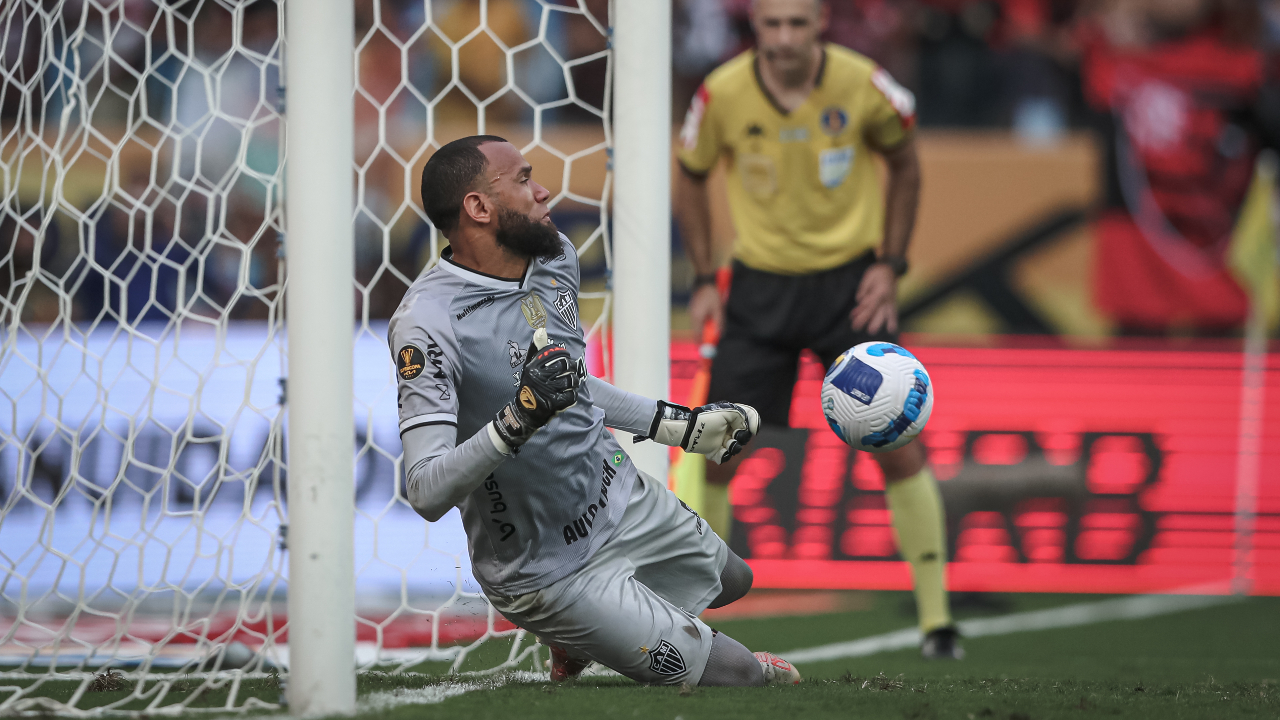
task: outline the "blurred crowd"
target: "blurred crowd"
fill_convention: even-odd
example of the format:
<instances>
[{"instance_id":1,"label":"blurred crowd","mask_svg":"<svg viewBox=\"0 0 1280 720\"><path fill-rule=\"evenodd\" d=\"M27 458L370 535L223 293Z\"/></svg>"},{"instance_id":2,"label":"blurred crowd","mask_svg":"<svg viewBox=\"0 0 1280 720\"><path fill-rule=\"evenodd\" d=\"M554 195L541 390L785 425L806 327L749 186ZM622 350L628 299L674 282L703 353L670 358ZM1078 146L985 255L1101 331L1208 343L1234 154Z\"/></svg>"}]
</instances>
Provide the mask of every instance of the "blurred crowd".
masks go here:
<instances>
[{"instance_id":1,"label":"blurred crowd","mask_svg":"<svg viewBox=\"0 0 1280 720\"><path fill-rule=\"evenodd\" d=\"M46 321L70 311L74 320L171 318L176 312L263 318L276 291L278 256L273 175L278 171L278 10L272 0L165 6L154 0L67 0L59 17L18 3L1 31L0 127L33 126L48 134L91 97L92 123L156 143L173 170L137 161L115 180L110 196L79 207L84 216L48 218L29 201L7 204L0 227L10 251L0 268L0 296L9 297L36 263L63 281L57 293L49 283L28 292L23 314ZM1072 129L1113 127L1126 62L1175 48L1169 73L1179 73L1177 59L1220 66L1226 97L1209 100L1222 113L1246 112L1260 104L1270 79L1270 57L1280 46L1280 0L830 0L828 39L872 57L917 94L919 123L924 127L1005 128L1029 142L1050 142ZM416 200L405 162L418 162L429 124L474 126L479 104L492 124L600 122L606 88L607 0L581 0L582 14L553 10L570 0L488 0L484 33L476 0L357 0L357 165L363 168L356 254L363 311L376 318L388 315L426 258L429 232L419 213L406 211ZM752 44L748 0L674 0L674 120L680 116L706 72ZM1180 96L1156 94L1125 106L1127 132L1156 143L1169 134L1167 105ZM1224 160L1230 179L1214 223L1234 214L1241 169ZM1202 232L1177 218L1164 218L1201 245L1217 242L1221 227ZM1269 144L1265 123L1242 124L1241 148ZM457 50L458 68L445 38L470 40ZM497 40L518 50L509 64ZM1224 134L1221 157L1235 158ZM1227 53L1221 57L1205 52L1205 42Z\"/></svg>"}]
</instances>

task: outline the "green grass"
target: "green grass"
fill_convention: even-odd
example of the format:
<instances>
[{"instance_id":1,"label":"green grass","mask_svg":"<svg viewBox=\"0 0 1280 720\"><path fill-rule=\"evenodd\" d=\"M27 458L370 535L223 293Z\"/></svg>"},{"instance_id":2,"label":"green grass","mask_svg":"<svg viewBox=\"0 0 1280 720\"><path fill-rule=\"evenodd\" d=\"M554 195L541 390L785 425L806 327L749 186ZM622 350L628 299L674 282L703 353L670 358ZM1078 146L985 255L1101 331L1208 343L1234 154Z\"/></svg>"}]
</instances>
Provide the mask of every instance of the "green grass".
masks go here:
<instances>
[{"instance_id":1,"label":"green grass","mask_svg":"<svg viewBox=\"0 0 1280 720\"><path fill-rule=\"evenodd\" d=\"M362 713L361 719L414 720L433 717L500 718L507 720L618 717L703 719L710 718L775 717L800 720L829 717L998 719L1045 718L1280 718L1280 597L1255 599L1141 620L1108 622L1081 627L965 640L968 658L960 663L925 662L914 649L830 662L799 664L806 681L798 687L750 689L645 687L620 678L591 677L564 684L514 683L469 692L432 705L403 705L386 711ZM912 624L908 594L877 593L859 597L861 610L805 617L716 621L712 625L754 649L785 651L874 635ZM957 597L959 618L1043 608L1098 599L1093 596L1019 595L993 598L1002 604L985 608ZM455 682L440 676L365 673L359 677L359 693L404 691ZM275 703L280 690L271 679L247 681L240 692ZM127 696L127 691L87 693L80 707L96 706ZM65 698L74 684L44 683L39 694ZM193 706L218 706L226 691L214 691L196 699ZM496 645L484 654L504 654ZM174 693L174 701L192 692Z\"/></svg>"},{"instance_id":2,"label":"green grass","mask_svg":"<svg viewBox=\"0 0 1280 720\"><path fill-rule=\"evenodd\" d=\"M1280 598L1254 598L1247 601L1141 620L1111 622L1081 627L965 640L968 657L961 663L926 662L913 650L799 666L806 682L797 687L753 689L694 688L683 696L678 688L643 687L615 678L587 678L567 685L513 685L465 694L431 707L411 706L363 716L391 720L430 717L504 718L661 717L689 720L750 717L813 718L1021 718L1175 718L1280 717ZM877 592L867 610L829 615L715 622L714 626L754 649L790 650L878 634L911 625L909 595ZM1024 595L1005 598L999 613L1031 610L1102 598L1096 596ZM994 614L961 607L960 618Z\"/></svg>"}]
</instances>

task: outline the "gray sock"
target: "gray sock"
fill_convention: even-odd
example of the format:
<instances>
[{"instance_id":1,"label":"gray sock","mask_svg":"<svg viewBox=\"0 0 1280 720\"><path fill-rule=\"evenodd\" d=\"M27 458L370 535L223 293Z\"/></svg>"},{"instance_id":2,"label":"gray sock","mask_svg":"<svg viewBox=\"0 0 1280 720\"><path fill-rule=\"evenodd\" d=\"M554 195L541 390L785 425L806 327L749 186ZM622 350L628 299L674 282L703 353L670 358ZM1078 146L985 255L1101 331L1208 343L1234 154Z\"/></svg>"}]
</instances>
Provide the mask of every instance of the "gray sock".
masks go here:
<instances>
[{"instance_id":1,"label":"gray sock","mask_svg":"<svg viewBox=\"0 0 1280 720\"><path fill-rule=\"evenodd\" d=\"M713 642L706 666L699 682L699 686L763 686L765 681L763 671L758 660L746 647L724 634L717 632L713 637Z\"/></svg>"},{"instance_id":2,"label":"gray sock","mask_svg":"<svg viewBox=\"0 0 1280 720\"><path fill-rule=\"evenodd\" d=\"M751 589L753 582L753 573L749 565L731 550L729 550L726 564L720 575L722 586L722 591L708 606L713 609L723 607L741 598Z\"/></svg>"}]
</instances>

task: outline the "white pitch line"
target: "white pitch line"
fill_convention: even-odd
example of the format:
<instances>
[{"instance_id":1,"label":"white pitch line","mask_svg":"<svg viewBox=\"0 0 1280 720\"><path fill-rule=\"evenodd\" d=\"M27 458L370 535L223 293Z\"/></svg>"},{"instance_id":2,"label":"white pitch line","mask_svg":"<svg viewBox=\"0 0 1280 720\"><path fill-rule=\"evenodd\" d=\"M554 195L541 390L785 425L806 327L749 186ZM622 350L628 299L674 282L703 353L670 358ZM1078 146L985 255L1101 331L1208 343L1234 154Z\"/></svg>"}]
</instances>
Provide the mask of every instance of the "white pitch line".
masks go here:
<instances>
[{"instance_id":1,"label":"white pitch line","mask_svg":"<svg viewBox=\"0 0 1280 720\"><path fill-rule=\"evenodd\" d=\"M421 688L374 692L359 699L358 713L379 712L403 705L420 704L438 704L447 699L477 690L491 690L510 683L527 683L546 682L548 677L546 673L538 673L526 671L516 671L470 681L459 680L446 682Z\"/></svg>"},{"instance_id":2,"label":"white pitch line","mask_svg":"<svg viewBox=\"0 0 1280 720\"><path fill-rule=\"evenodd\" d=\"M1017 613L998 617L963 621L957 623L961 636L967 638L1001 635L1021 632L1073 627L1109 621L1139 619L1208 607L1238 601L1238 597L1226 595L1140 595L1093 602L1080 603L1043 610ZM850 641L781 653L789 662L800 663L869 656L873 654L916 647L920 641L920 634L914 627Z\"/></svg>"}]
</instances>

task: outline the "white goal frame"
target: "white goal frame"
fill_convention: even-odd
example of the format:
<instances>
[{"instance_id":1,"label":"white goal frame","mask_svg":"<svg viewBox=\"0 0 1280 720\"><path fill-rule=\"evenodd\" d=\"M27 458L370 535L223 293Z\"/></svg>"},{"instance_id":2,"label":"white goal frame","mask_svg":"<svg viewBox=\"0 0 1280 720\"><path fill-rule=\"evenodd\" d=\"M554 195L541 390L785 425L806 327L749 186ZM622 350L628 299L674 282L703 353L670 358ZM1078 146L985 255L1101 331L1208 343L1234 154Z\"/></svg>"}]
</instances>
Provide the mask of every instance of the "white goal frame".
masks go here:
<instances>
[{"instance_id":1,"label":"white goal frame","mask_svg":"<svg viewBox=\"0 0 1280 720\"><path fill-rule=\"evenodd\" d=\"M353 347L351 332L328 319L353 315L352 295L331 290L352 278L353 245L350 174L354 80L349 56L331 50L355 45L350 0L288 0L285 71L289 104L286 155L286 201L288 269L289 423L290 580L289 609L292 664L288 689L291 713L310 716L349 714L355 710L353 531L354 474L350 462L354 422L350 403ZM669 381L670 305L671 9L669 3L646 0L616 0L614 7L614 259L626 272L614 274L615 382L625 390L665 399ZM666 478L666 448L651 444L633 449L637 465L655 477Z\"/></svg>"},{"instance_id":2,"label":"white goal frame","mask_svg":"<svg viewBox=\"0 0 1280 720\"><path fill-rule=\"evenodd\" d=\"M355 120L362 94L357 59L365 40L356 35L356 0L278 0L283 24L279 27L278 45L265 54L255 54L261 94L252 100L271 117L256 123L279 122L280 163L272 172L261 173L269 187L263 223L254 232L253 243L235 249L247 254L266 247L264 239L280 229L280 256L286 269L270 287L271 298L249 298L269 306L264 347L257 356L239 363L212 364L219 373L227 365L246 368L252 376L255 364L285 359L279 404L266 404L279 412L265 411L253 419L270 421L270 445L262 451L257 469L274 476L260 479L275 491L270 505L279 526L264 523L252 529L265 533L279 531L278 546L271 536L264 553L274 563L288 549L288 631L287 684L285 686L289 713L307 717L348 715L357 711L356 674L357 670L357 623L364 631L373 627L381 650L383 627L405 608L405 602L386 620L373 621L356 613L357 568L362 507L356 502L356 456L370 447L357 448L358 409L353 404L360 378L354 376L362 341L368 349L368 333L361 339L356 333L369 330L367 305L363 322L336 322L335 319L356 317L356 293L352 284L368 298L372 284L361 287L357 278L357 223L365 200L353 183L353 167L362 188L370 166L356 164L360 141ZM624 389L659 399L668 396L670 321L670 196L672 118L671 118L671 4L654 0L609 0L609 28L604 27L587 8L589 0L533 0L542 9L539 37L519 47L507 47L487 25L488 0L461 0L479 6L480 25L464 38L446 38L453 79L439 97L452 89L473 103L477 110L477 133L486 131L486 108L504 92L512 91L528 104L535 103L515 85L513 59L521 47L536 47L540 41L559 63L571 96L574 91L570 73L574 65L603 59L609 66L602 109L590 107L594 122L603 121L603 142L573 153L543 146L542 110L581 104L576 97L536 103L533 146L546 150L565 165L559 199L574 200L594 214L598 205L601 226L585 241L586 246L599 240L613 267L625 270L608 274L605 290L580 293L580 300L603 301L603 318L590 331L612 332L612 339L603 342L606 374L612 360L611 380ZM161 701L183 677L204 688L231 689L225 707L205 709L206 712L238 712L274 708L273 702L237 699L236 692L245 677L265 677L270 664L265 648L250 665L236 665L231 660L234 631L265 616L264 648L282 639L282 629L268 606L284 575L276 564L262 570L267 600L250 611L244 598L262 588L243 589L239 607L234 608L235 627L214 637L207 620L191 612L190 596L162 640L131 638L134 645L150 647L128 679L150 684L127 700L151 703L145 710L125 709L125 700L99 707L77 705L91 685L108 673L95 674L113 665L124 653L120 648L122 636L127 636L135 604L133 594L125 598L121 616L95 612L90 605L97 593L89 593L82 574L78 598L74 593L57 597L75 606L71 618L60 630L55 617L42 627L43 620L20 617L7 625L0 623L0 640L14 640L14 628L24 623L52 638L54 661L44 675L28 670L27 660L11 673L12 667L0 668L0 713L58 712L75 715L184 714L197 708L188 708L185 700L170 706ZM36 258L44 235L56 223L52 218L58 211L73 216L84 236L92 238L94 222L103 217L101 208L122 192L120 149L139 126L166 142L176 121L163 128L143 109L141 122L124 128L126 140L96 136L92 124L97 101L82 91L90 86L85 74L102 68L80 68L79 46L71 42L59 47L60 56L41 45L42 60L61 73L58 82L75 87L80 96L69 99L57 111L61 112L61 133L55 143L40 135L58 133L57 121L50 126L42 116L49 98L41 96L38 83L0 66L11 86L27 83L26 124L0 138L0 221L12 218L19 206L15 179L24 173L41 176L39 227L32 231L36 235ZM458 80L459 47L486 34L505 54L507 85L489 98L476 95ZM127 481L124 468L111 470L116 475L110 488L93 486L93 477L77 477L40 509L47 514L41 543L30 552L11 554L27 558L42 554L55 557L64 564L86 563L83 557L62 554L54 540L53 511L63 497L75 492L98 492L98 500L92 500L95 524L111 513L110 492ZM99 210L76 207L62 193L61 181L68 173L63 163L85 155L85 149L63 144L69 125L80 137L92 136L93 143L79 139L104 169ZM608 49L565 61L546 41L548 11L589 16L595 39L607 37ZM90 38L85 32L87 10L79 15L80 28L59 26L74 42L100 43L99 63L114 52L111 44L127 23L123 3L116 0L79 0L93 6L102 37ZM158 649L180 633L196 637L201 652L212 651L205 659L188 661L181 665L192 673L180 676L151 671ZM113 80L98 80L98 95L118 94L111 101L129 104L129 123L137 121L135 105L146 105L145 83L155 79L146 75L154 69L152 56L145 61L146 71L138 72L118 60L134 90L107 88ZM128 342L138 341L155 355L150 380L150 393L163 391L159 356L168 348L136 331L124 298L124 282L110 302L121 304L123 318L111 338L126 336ZM570 188L570 164L594 152L603 165L603 155L609 155L601 195L587 197ZM58 659L59 646L77 644L71 635L77 617L116 623L113 639L79 642L75 650L84 650L78 661ZM512 651L499 668L512 668L531 657L537 661L537 651L521 645L525 632L495 627L495 614L491 607L479 643L497 637L513 637ZM440 609L413 609L419 616L432 614L430 661L450 661L452 670L459 669L475 644L436 652L442 641ZM203 83L209 107L205 108L205 122L227 119L215 105L223 100L219 68L203 66L190 74ZM0 21L12 23L14 6L40 16L40 22L52 27L65 21L60 15L64 4L54 3L51 10L38 0L13 0L13 4L0 3ZM241 285L216 322L206 322L200 329L221 354L233 302L243 300L249 261L245 260L238 279ZM73 288L54 286L64 281L57 277L37 277L44 271L37 265L18 285L28 283L24 292L44 281L61 303L57 323L70 323ZM26 294L15 304L0 296L0 309L6 325L0 351L15 347L22 332L28 331L20 315ZM130 215L130 233L135 219L144 217L150 228L159 205L147 205L156 191L156 161L144 193L133 196L128 207L112 206ZM38 378L30 387L40 387L41 402L59 389L49 389L49 369L30 357L17 360L0 353L0 380L3 380L7 362ZM667 474L667 449L650 443L629 450L642 470L664 480ZM210 439L179 427L175 432L170 462L141 469L169 483L179 451L173 448ZM207 235L226 230L226 195L234 190L220 181L197 191L208 191L209 209L220 200L223 216L208 221ZM24 691L50 681L73 681L80 685L66 704ZM244 0L192 0L197 14L204 4L215 5L243 22ZM236 158L223 158L235 166L247 166L246 147L257 127L248 123L234 130L242 134ZM0 451L31 458L40 454L28 452L26 437L0 437ZM133 537L125 539L140 559L145 544L164 546L166 539L143 528L141 544ZM464 597L468 602L480 602L479 594L461 589L464 563L459 564L454 594L446 604ZM171 341L174 335L190 332L179 327L186 309L173 307L166 331ZM128 413L129 435L114 438L130 453L138 435L136 425L151 418L147 415L138 424ZM24 590L26 579L16 561L0 571L0 583L15 579ZM199 394L207 390L205 373L196 373L190 419L199 413ZM76 431L77 427L63 427L59 409L39 409L39 419L59 425L59 431ZM413 663L380 657L358 661L371 668L375 662L403 669ZM203 138L198 131L184 130L182 141L194 144L197 163ZM284 468L287 466L287 520L278 499ZM253 468L238 473L234 480L255 492ZM224 562L224 536L207 540L215 545L213 563ZM167 497L168 484L138 491L147 498ZM397 448L377 459L401 472ZM21 158L10 165L3 152L16 145L28 166L24 171ZM275 80L267 82L268 70L279 70L279 105L274 104ZM428 151L400 159L402 169L418 164ZM0 402L23 403L22 395L0 390ZM416 0L425 4L424 28L433 27L431 0ZM55 345L57 332L36 339L37 349ZM229 467L226 447L214 451L217 464ZM433 104L428 102L428 139L436 142L435 130L431 129ZM176 165L190 158L175 151L164 161ZM8 681L25 674L35 685L11 685ZM87 357L93 352L87 340L79 339L78 351ZM142 588L142 572L138 569L136 595L152 592L151 587ZM247 53L233 29L233 52ZM19 614L31 609L25 594L17 602ZM123 552L116 552L108 561L113 574ZM230 439L231 427L219 427L220 435L212 440ZM92 249L79 251L90 263L98 262ZM153 280L149 307L157 306L156 281ZM173 8L166 5L159 15L167 13L172 36ZM431 229L429 243L434 254L439 239ZM201 522L198 511L190 510L192 528ZM379 220L379 230L387 235L392 223ZM80 452L79 438L68 442L72 453ZM176 59L195 66L194 53ZM0 531L4 531L5 507L0 505ZM379 121L386 125L386 108L379 106ZM165 516L167 521L182 520L183 512ZM87 536L77 551L99 539ZM156 147L146 147L153 159L161 155ZM275 323L283 319L284 344ZM113 27L106 18L114 10L118 16ZM282 435L288 463L281 462ZM187 32L193 32L195 15L191 14ZM34 646L25 646L33 659L38 654ZM107 267L105 283L116 280ZM0 562L7 559L6 548L0 548ZM242 408L251 404L247 389ZM255 411L265 406L255 396ZM184 366L183 371L202 367L196 364ZM275 381L277 369L270 369L270 380ZM277 194L283 183L282 203ZM104 398L108 388L97 389ZM213 64L230 62L223 57ZM237 653L249 652L241 645Z\"/></svg>"}]
</instances>

